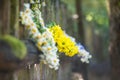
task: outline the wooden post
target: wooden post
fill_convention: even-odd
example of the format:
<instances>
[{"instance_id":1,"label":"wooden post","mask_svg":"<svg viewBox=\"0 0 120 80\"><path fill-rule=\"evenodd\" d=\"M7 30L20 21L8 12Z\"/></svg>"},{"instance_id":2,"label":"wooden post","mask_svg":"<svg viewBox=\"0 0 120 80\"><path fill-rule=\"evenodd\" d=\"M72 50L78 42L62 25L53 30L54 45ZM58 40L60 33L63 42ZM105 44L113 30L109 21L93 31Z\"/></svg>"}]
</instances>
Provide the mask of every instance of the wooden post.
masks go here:
<instances>
[{"instance_id":1,"label":"wooden post","mask_svg":"<svg viewBox=\"0 0 120 80\"><path fill-rule=\"evenodd\" d=\"M0 33L3 34L8 34L9 33L10 25L10 0L1 0L0 5Z\"/></svg>"},{"instance_id":2,"label":"wooden post","mask_svg":"<svg viewBox=\"0 0 120 80\"><path fill-rule=\"evenodd\" d=\"M10 5L11 10L10 13L11 11L10 20L10 29L11 27L10 34L11 34L17 37L19 37L19 0L10 0L11 2L11 7Z\"/></svg>"}]
</instances>

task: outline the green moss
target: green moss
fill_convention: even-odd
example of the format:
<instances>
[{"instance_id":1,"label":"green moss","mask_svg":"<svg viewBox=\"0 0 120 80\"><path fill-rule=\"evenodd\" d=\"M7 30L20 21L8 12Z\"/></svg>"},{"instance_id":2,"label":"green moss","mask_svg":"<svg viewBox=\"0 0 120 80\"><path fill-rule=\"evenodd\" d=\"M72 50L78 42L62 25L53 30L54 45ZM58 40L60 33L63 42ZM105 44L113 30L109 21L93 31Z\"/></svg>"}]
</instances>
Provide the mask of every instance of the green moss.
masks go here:
<instances>
[{"instance_id":1,"label":"green moss","mask_svg":"<svg viewBox=\"0 0 120 80\"><path fill-rule=\"evenodd\" d=\"M27 50L25 44L23 43L18 39L9 35L4 35L6 36L2 36L1 35L0 40L4 40L5 42L9 44L12 49L13 53L17 58L22 59L26 56L27 52Z\"/></svg>"}]
</instances>

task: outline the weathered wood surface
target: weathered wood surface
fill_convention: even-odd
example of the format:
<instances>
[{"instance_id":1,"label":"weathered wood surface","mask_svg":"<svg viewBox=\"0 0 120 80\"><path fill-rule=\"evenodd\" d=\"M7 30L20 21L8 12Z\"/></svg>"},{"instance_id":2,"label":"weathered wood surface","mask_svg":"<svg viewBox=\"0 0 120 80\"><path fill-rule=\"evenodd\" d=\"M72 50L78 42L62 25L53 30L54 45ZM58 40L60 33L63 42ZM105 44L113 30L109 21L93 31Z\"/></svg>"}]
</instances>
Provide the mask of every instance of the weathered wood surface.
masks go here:
<instances>
[{"instance_id":1,"label":"weathered wood surface","mask_svg":"<svg viewBox=\"0 0 120 80\"><path fill-rule=\"evenodd\" d=\"M11 31L9 31L10 27L10 0L1 0L0 3L0 34L7 34Z\"/></svg>"},{"instance_id":2,"label":"weathered wood surface","mask_svg":"<svg viewBox=\"0 0 120 80\"><path fill-rule=\"evenodd\" d=\"M28 55L23 59L25 60L21 60L13 56L10 46L4 42L0 41L0 80L70 80L71 69L70 65L71 65L69 61L68 63L66 58L62 58L60 68L58 71L55 71L51 69L47 66L41 63L36 66L31 66L37 63L39 63L39 54L42 53L38 51L34 44L30 41L26 40L27 41L22 41L26 44L28 51ZM0 9L0 35L7 34L13 35L14 36L20 39L24 39L28 38L24 27L19 24L19 12L24 9L23 8L24 3L31 1L29 0L9 0L11 1L5 0L1 0L0 5L1 6ZM45 7L41 7L42 15L43 18L45 22L45 24L49 24L50 22L54 21L58 24L70 34L73 35L74 31L76 31L72 28L71 28L74 24L74 22L71 17L70 12L68 12L67 5L63 2L60 0L40 0L41 2L45 1L46 5ZM26 68L27 65L31 65L30 66L30 69ZM75 33L74 35L77 36ZM12 2L15 1L14 3Z\"/></svg>"},{"instance_id":3,"label":"weathered wood surface","mask_svg":"<svg viewBox=\"0 0 120 80\"><path fill-rule=\"evenodd\" d=\"M0 71L5 72L13 71L17 69L19 69L28 65L32 65L39 62L40 58L39 59L39 54L41 54L41 52L39 52L39 51L33 43L32 41L28 40L27 40L22 41L26 44L27 50L27 56L22 60L19 59L13 55L11 48L6 42L2 41L0 41Z\"/></svg>"}]
</instances>

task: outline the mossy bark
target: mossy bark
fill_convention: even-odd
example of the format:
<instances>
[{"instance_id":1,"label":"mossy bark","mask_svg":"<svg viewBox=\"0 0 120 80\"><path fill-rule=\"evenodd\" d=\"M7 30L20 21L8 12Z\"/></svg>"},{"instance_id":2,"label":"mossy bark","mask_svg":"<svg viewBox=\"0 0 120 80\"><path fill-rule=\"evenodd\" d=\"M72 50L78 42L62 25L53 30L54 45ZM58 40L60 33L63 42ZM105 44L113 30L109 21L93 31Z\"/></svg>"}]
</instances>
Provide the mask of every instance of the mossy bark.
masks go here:
<instances>
[{"instance_id":1,"label":"mossy bark","mask_svg":"<svg viewBox=\"0 0 120 80\"><path fill-rule=\"evenodd\" d=\"M20 59L22 59L26 56L27 52L27 50L25 44L18 39L12 36L6 35L1 37L0 36L0 40L5 42L11 47L12 51L12 52L14 55L15 56Z\"/></svg>"}]
</instances>

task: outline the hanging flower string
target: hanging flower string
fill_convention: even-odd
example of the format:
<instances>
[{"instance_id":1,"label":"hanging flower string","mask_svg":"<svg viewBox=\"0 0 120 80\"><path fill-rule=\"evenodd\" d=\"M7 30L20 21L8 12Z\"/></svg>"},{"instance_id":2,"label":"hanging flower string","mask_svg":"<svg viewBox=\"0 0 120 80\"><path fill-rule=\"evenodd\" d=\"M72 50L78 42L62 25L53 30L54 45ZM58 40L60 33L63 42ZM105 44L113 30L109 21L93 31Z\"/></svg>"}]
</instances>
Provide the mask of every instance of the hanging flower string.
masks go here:
<instances>
[{"instance_id":1,"label":"hanging flower string","mask_svg":"<svg viewBox=\"0 0 120 80\"><path fill-rule=\"evenodd\" d=\"M60 26L55 24L50 26L47 28L44 23L44 21L41 15L41 13L39 9L35 7L32 9L30 9L30 5L28 4L23 5L25 6L25 7L24 11L20 12L21 23L26 26L25 27L25 28L28 33L28 35L35 43L39 50L43 52L43 53L44 54L40 55L42 63L43 61L45 65L46 64L51 68L55 68L53 69L57 70L59 66L59 55L63 53L67 56L71 57L77 54L77 55L81 57L81 61L84 62L89 63L89 58L90 60L91 56L84 48L81 44L77 44L75 41L75 39L68 35L62 30Z\"/></svg>"},{"instance_id":2,"label":"hanging flower string","mask_svg":"<svg viewBox=\"0 0 120 80\"><path fill-rule=\"evenodd\" d=\"M33 39L36 44L36 45L40 51L41 50L43 53L44 54L39 56L41 57L43 62L49 66L51 68L58 69L59 65L59 58L57 54L57 46L56 48L55 43L51 33L48 29L44 27L44 23L41 17L41 14L37 15L36 15L38 11L34 12L30 9L30 5L29 4L25 4L25 10L22 12L20 14L22 24L25 25L25 28L28 32L30 37ZM35 22L35 21L39 21L40 22ZM38 19L36 18L37 16L38 18Z\"/></svg>"},{"instance_id":3,"label":"hanging flower string","mask_svg":"<svg viewBox=\"0 0 120 80\"><path fill-rule=\"evenodd\" d=\"M70 36L62 30L60 26L55 24L55 22L53 25L49 26L49 29L52 33L57 46L59 52L61 53L65 53L65 55L71 57L77 54L80 58L81 56L81 61L84 62L89 63L89 59L92 57L89 53L89 52L85 50L83 46L79 43L78 44L75 42L75 38L74 38Z\"/></svg>"}]
</instances>

